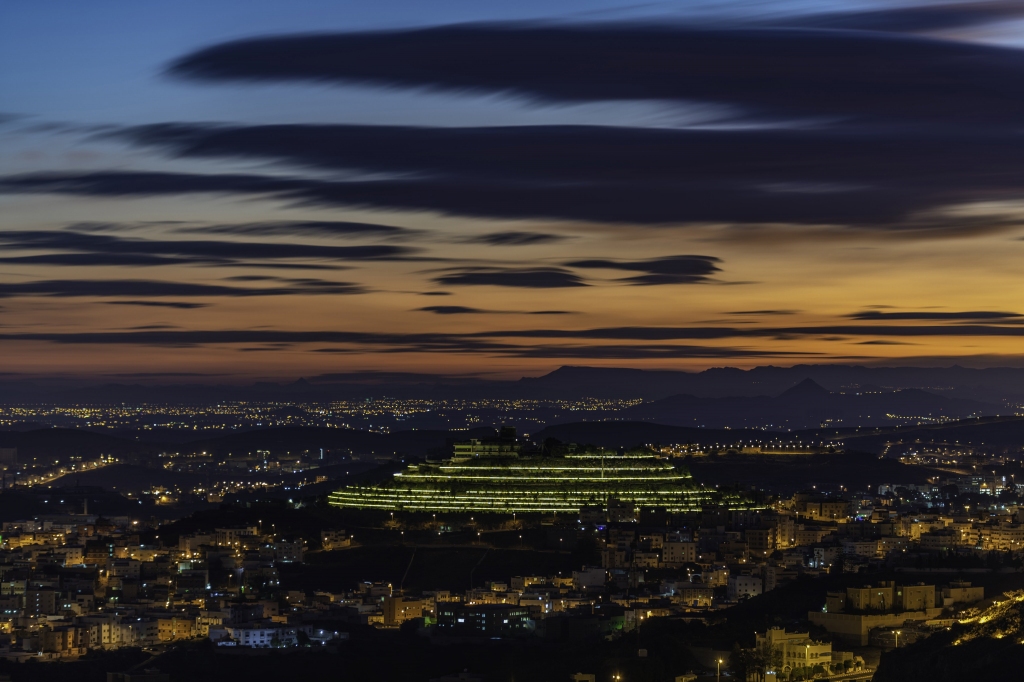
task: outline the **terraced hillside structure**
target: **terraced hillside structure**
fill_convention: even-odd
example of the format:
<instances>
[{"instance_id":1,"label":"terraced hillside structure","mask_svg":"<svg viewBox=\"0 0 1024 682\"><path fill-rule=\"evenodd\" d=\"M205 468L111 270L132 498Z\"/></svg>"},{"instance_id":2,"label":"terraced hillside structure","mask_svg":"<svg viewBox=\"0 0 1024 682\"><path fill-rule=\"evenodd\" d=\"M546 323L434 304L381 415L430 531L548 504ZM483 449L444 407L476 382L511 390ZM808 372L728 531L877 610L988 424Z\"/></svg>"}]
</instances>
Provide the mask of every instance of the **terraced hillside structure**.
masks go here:
<instances>
[{"instance_id":1,"label":"terraced hillside structure","mask_svg":"<svg viewBox=\"0 0 1024 682\"><path fill-rule=\"evenodd\" d=\"M612 498L641 507L661 507L670 512L697 511L708 505L724 504L733 508L746 508L750 505L737 494L720 492L695 484L688 470L653 452L642 450L620 453L602 450L561 454L524 455L507 450L497 455L468 453L472 448L456 447L457 456L447 460L410 466L385 484L348 486L331 494L328 501L334 506L408 511L577 513L583 506L604 505Z\"/></svg>"}]
</instances>

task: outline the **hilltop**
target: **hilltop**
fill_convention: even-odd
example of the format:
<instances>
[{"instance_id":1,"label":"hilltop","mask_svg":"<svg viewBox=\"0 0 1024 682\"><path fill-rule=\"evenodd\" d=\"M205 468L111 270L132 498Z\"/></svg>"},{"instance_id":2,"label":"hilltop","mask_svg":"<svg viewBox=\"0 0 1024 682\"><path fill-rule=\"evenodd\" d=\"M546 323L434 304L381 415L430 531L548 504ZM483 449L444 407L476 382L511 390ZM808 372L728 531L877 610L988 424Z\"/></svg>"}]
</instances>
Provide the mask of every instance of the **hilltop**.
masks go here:
<instances>
[{"instance_id":1,"label":"hilltop","mask_svg":"<svg viewBox=\"0 0 1024 682\"><path fill-rule=\"evenodd\" d=\"M954 682L967 679L988 680L1019 680L1024 657L1024 591L1013 591L996 598L987 608L972 609L956 624L908 647L885 653L874 678L875 682Z\"/></svg>"}]
</instances>

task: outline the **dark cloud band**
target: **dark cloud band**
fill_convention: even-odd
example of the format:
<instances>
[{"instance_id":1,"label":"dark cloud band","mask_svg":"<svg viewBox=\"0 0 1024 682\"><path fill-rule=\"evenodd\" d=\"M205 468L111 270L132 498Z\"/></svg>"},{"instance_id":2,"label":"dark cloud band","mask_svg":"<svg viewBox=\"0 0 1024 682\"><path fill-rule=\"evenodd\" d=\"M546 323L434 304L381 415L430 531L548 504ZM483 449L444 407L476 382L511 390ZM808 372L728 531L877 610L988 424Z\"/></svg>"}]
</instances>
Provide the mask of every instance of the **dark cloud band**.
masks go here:
<instances>
[{"instance_id":1,"label":"dark cloud band","mask_svg":"<svg viewBox=\"0 0 1024 682\"><path fill-rule=\"evenodd\" d=\"M555 102L618 100L695 100L728 103L754 115L846 117L878 121L983 122L1014 126L1024 112L1024 95L1019 87L1024 70L1024 61L1017 50L872 31L817 30L813 28L654 26L605 24L570 26L517 24L509 25L465 25L402 31L255 38L213 46L178 59L169 72L192 79L366 83L396 87L432 87L457 91L513 93Z\"/></svg>"},{"instance_id":2,"label":"dark cloud band","mask_svg":"<svg viewBox=\"0 0 1024 682\"><path fill-rule=\"evenodd\" d=\"M121 236L67 231L0 231L0 241L6 252L19 250L50 251L48 255L4 256L0 262L75 265L154 265L176 263L220 264L282 260L356 261L398 259L415 253L412 248L389 245L365 245L345 246L239 241L193 240L165 240L126 238Z\"/></svg>"},{"instance_id":3,"label":"dark cloud band","mask_svg":"<svg viewBox=\"0 0 1024 682\"><path fill-rule=\"evenodd\" d=\"M186 310L204 308L210 304L194 302L172 301L146 300L117 300L115 301L105 301L109 305L121 305L145 307L165 308Z\"/></svg>"},{"instance_id":4,"label":"dark cloud band","mask_svg":"<svg viewBox=\"0 0 1024 682\"><path fill-rule=\"evenodd\" d=\"M554 243L562 241L567 238L561 235L532 232L506 231L485 234L469 238L465 241L472 243L477 243L495 246L523 246Z\"/></svg>"},{"instance_id":5,"label":"dark cloud band","mask_svg":"<svg viewBox=\"0 0 1024 682\"><path fill-rule=\"evenodd\" d=\"M136 197L201 193L269 197L306 206L340 206L434 211L459 215L499 218L549 218L616 223L658 224L687 222L792 223L817 224L862 223L898 226L910 211L933 205L941 200L931 192L902 192L884 189L873 192L869 202L860 193L799 195L737 187L690 186L653 181L621 184L489 184L467 179L354 182L330 182L309 179L207 174L97 172L11 176L0 179L0 191L8 193L53 193L100 197ZM952 198L946 194L942 204Z\"/></svg>"},{"instance_id":6,"label":"dark cloud band","mask_svg":"<svg viewBox=\"0 0 1024 682\"><path fill-rule=\"evenodd\" d=\"M243 236L307 236L337 238L355 238L370 237L391 239L410 238L422 233L422 231L387 225L342 221L281 221L250 223L205 225L179 229L178 231L200 234L213 234Z\"/></svg>"},{"instance_id":7,"label":"dark cloud band","mask_svg":"<svg viewBox=\"0 0 1024 682\"><path fill-rule=\"evenodd\" d=\"M509 310L489 310L471 307L455 305L444 306L442 305L420 307L416 311L425 312L429 312L440 315L466 315L489 314L512 314L535 315L563 315L572 314L568 311L556 310L521 311Z\"/></svg>"},{"instance_id":8,"label":"dark cloud band","mask_svg":"<svg viewBox=\"0 0 1024 682\"><path fill-rule=\"evenodd\" d=\"M850 318L858 320L949 320L953 321L966 320L980 320L1003 321L1018 320L1024 316L1018 313L994 311L920 311L886 312L874 310L853 313Z\"/></svg>"},{"instance_id":9,"label":"dark cloud band","mask_svg":"<svg viewBox=\"0 0 1024 682\"><path fill-rule=\"evenodd\" d=\"M672 223L701 222L845 225L901 231L905 234L963 234L1016 226L1015 216L944 217L941 210L952 204L1020 198L1024 166L1024 136L1003 130L866 128L858 129L815 127L804 129L680 130L577 126L526 126L507 128L424 128L377 126L217 126L176 124L121 129L112 134L138 144L198 158L249 158L373 174L375 180L342 182L291 176L136 173L41 174L0 179L0 189L9 192L56 192L96 196L140 196L199 192L273 196L300 204L433 211L449 214L501 218L556 218L617 223ZM499 246L551 242L559 235L509 231L482 235L471 240ZM218 228L239 233L291 228L262 226ZM325 223L298 229L332 231Z\"/></svg>"},{"instance_id":10,"label":"dark cloud band","mask_svg":"<svg viewBox=\"0 0 1024 682\"><path fill-rule=\"evenodd\" d=\"M579 276L567 270L559 268L471 268L451 269L433 279L436 284L451 286L494 286L536 289L555 289L588 286Z\"/></svg>"},{"instance_id":11,"label":"dark cloud band","mask_svg":"<svg viewBox=\"0 0 1024 682\"><path fill-rule=\"evenodd\" d=\"M234 287L211 284L149 280L43 280L0 284L0 298L9 298L25 296L41 296L63 298L96 297L138 297L149 298L172 297L242 297L296 295L353 294L363 293L366 289L355 283L305 279L274 279L278 286L250 287ZM177 308L181 304L172 304Z\"/></svg>"},{"instance_id":12,"label":"dark cloud band","mask_svg":"<svg viewBox=\"0 0 1024 682\"><path fill-rule=\"evenodd\" d=\"M681 255L654 259L635 261L618 261L599 259L572 261L564 264L571 267L589 269L614 270L643 273L624 279L629 283L638 285L689 284L702 283L710 281L710 276L721 270L716 264L720 262L719 258L697 255Z\"/></svg>"}]
</instances>

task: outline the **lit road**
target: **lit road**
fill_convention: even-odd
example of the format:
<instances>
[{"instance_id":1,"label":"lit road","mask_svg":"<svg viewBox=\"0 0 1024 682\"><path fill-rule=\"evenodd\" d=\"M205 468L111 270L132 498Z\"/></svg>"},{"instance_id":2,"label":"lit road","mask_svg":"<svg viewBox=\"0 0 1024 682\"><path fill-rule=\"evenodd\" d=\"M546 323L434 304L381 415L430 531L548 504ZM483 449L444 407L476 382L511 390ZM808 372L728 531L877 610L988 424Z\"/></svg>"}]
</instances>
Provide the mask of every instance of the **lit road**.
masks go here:
<instances>
[{"instance_id":1,"label":"lit road","mask_svg":"<svg viewBox=\"0 0 1024 682\"><path fill-rule=\"evenodd\" d=\"M873 677L875 670L866 670L842 675L838 675L826 678L829 682L870 681Z\"/></svg>"},{"instance_id":2,"label":"lit road","mask_svg":"<svg viewBox=\"0 0 1024 682\"><path fill-rule=\"evenodd\" d=\"M98 469L117 463L117 460L111 458L77 463L73 465L63 467L38 475L29 475L18 481L17 485L29 487L44 485L52 483L67 475L81 473Z\"/></svg>"}]
</instances>

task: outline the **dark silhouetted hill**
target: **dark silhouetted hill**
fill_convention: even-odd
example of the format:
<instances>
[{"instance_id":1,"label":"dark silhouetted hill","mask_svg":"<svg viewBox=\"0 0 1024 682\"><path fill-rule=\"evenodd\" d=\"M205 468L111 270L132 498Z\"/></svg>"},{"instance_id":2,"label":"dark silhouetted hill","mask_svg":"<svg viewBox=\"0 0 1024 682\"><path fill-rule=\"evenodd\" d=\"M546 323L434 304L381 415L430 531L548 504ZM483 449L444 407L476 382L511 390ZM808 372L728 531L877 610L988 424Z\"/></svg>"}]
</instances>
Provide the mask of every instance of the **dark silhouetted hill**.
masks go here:
<instances>
[{"instance_id":1,"label":"dark silhouetted hill","mask_svg":"<svg viewBox=\"0 0 1024 682\"><path fill-rule=\"evenodd\" d=\"M811 429L826 423L845 426L868 426L912 423L925 419L958 419L999 414L1000 408L996 405L972 400L946 397L918 389L906 389L882 392L831 392L809 378L773 397L761 396L751 397L699 398L693 395L678 395L638 405L622 412L626 418L676 425L721 428Z\"/></svg>"},{"instance_id":2,"label":"dark silhouetted hill","mask_svg":"<svg viewBox=\"0 0 1024 682\"><path fill-rule=\"evenodd\" d=\"M120 458L151 455L156 454L160 448L154 444L86 430L54 428L47 428L28 431L0 431L0 448L17 448L19 463L38 462L65 462L74 456L87 460L97 459L100 455L110 455Z\"/></svg>"}]
</instances>

